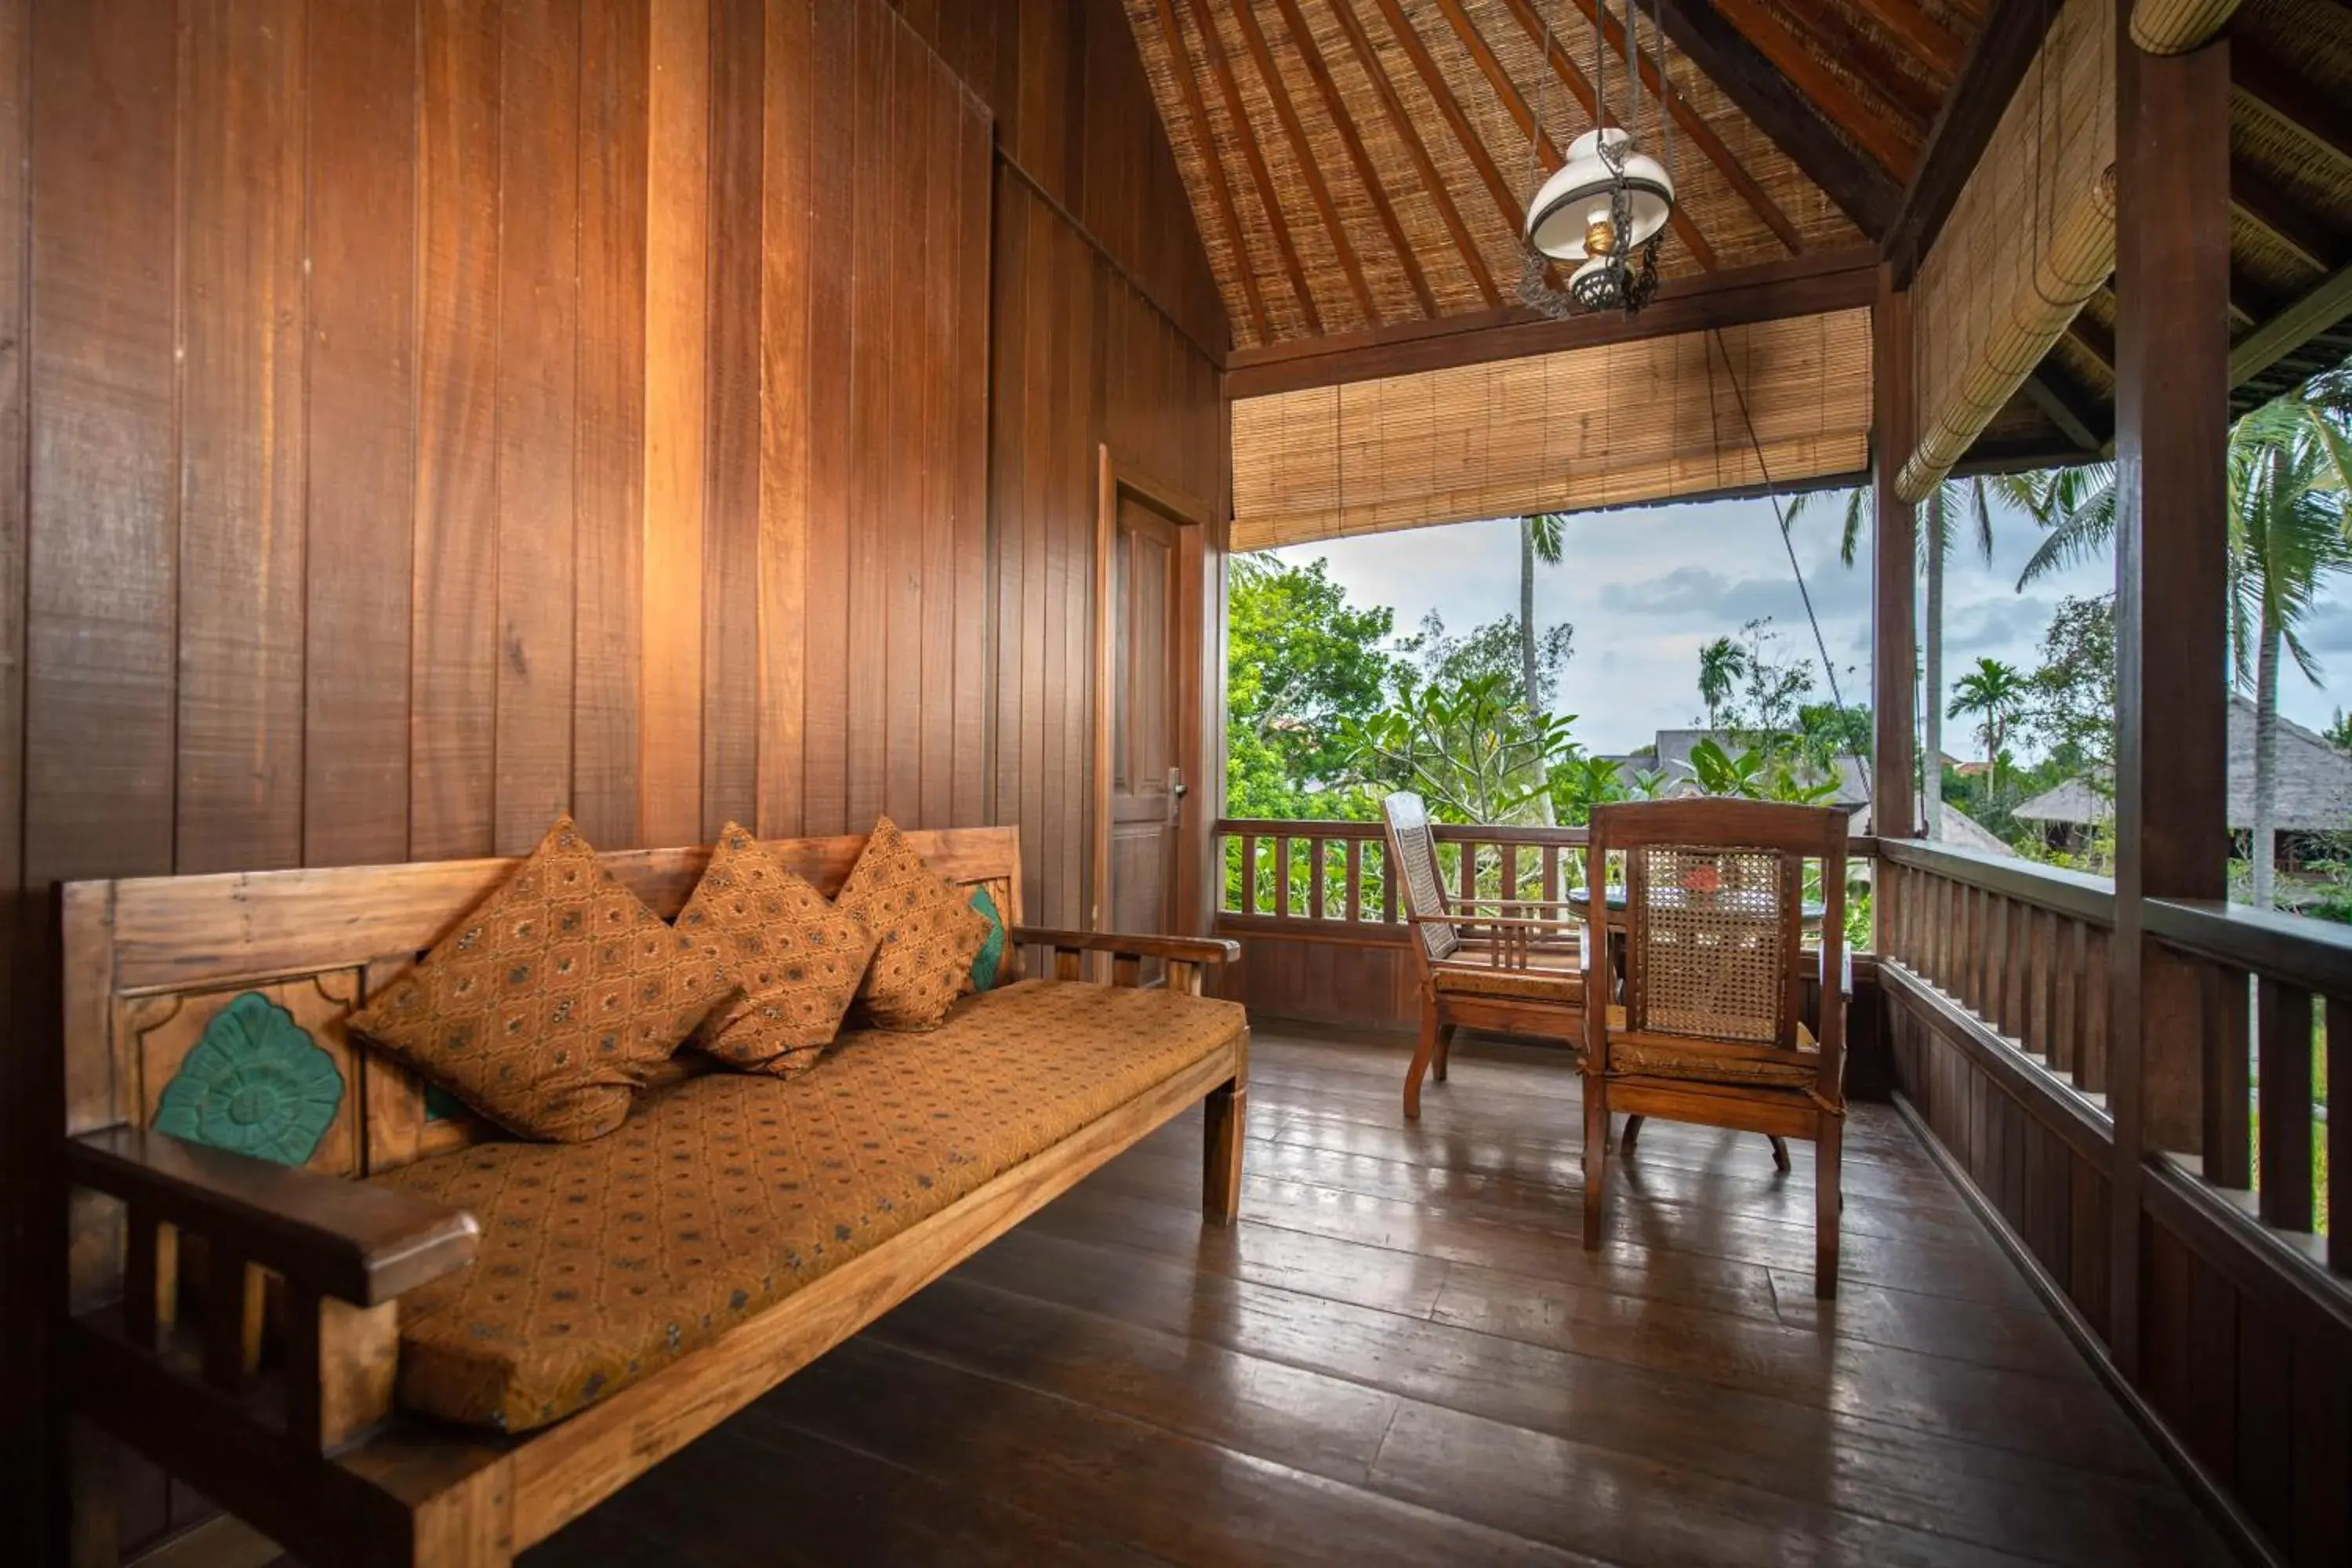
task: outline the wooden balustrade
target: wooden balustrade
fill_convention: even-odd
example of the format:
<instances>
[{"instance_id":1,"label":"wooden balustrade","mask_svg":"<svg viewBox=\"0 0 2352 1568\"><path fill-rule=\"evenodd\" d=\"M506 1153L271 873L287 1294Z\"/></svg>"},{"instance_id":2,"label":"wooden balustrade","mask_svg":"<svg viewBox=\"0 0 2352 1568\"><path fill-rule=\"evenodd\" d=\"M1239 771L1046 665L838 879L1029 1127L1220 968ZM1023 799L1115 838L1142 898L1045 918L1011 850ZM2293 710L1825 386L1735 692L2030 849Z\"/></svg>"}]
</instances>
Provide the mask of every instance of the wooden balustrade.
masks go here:
<instances>
[{"instance_id":1,"label":"wooden balustrade","mask_svg":"<svg viewBox=\"0 0 2352 1568\"><path fill-rule=\"evenodd\" d=\"M1402 940L1398 889L1389 876L1383 827L1378 822L1225 819L1216 825L1225 869L1219 911L1224 922L1244 929L1254 922L1346 930L1378 939ZM1454 894L1462 899L1559 900L1583 882L1582 853L1587 836L1581 828L1438 825L1435 829L1441 872Z\"/></svg>"},{"instance_id":2,"label":"wooden balustrade","mask_svg":"<svg viewBox=\"0 0 2352 1568\"><path fill-rule=\"evenodd\" d=\"M2352 930L2325 922L2211 900L2149 900L2144 921L2149 938L2196 969L2201 1027L2207 1042L2201 1174L2210 1185L2254 1193L2254 1212L2265 1225L2294 1236L2326 1228L2327 1266L2338 1276L2352 1277L2352 1229L2323 1222L2340 1212L2336 1198L2351 1193L2352 1120L2329 1117L2325 1089L2352 1071ZM2326 1188L2318 1185L2315 1155L2325 1150Z\"/></svg>"},{"instance_id":3,"label":"wooden balustrade","mask_svg":"<svg viewBox=\"0 0 2352 1568\"><path fill-rule=\"evenodd\" d=\"M2109 945L2115 922L2112 886L2085 875L1908 840L1882 841L1879 874L1887 891L1877 943L1880 954L1916 983L1931 986L1990 1033L2090 1098L2106 1090Z\"/></svg>"}]
</instances>

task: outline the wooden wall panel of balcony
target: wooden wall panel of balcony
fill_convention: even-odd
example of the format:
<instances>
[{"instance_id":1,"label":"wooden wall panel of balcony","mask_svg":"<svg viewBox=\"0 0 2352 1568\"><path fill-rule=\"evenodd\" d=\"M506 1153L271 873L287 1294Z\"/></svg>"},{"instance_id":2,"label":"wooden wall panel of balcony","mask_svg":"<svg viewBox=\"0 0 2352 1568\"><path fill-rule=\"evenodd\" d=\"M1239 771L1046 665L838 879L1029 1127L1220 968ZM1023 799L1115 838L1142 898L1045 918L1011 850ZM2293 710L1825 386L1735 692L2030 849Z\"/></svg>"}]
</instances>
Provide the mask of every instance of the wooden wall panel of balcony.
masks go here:
<instances>
[{"instance_id":1,"label":"wooden wall panel of balcony","mask_svg":"<svg viewBox=\"0 0 2352 1568\"><path fill-rule=\"evenodd\" d=\"M1081 782L1093 677L1087 640L1097 451L1220 514L1224 313L1126 19L1115 0L927 5L866 0L362 0L173 6L169 0L0 0L0 923L13 1037L45 1038L56 988L47 889L52 879L456 857L527 845L562 806L604 847L702 839L730 815L772 834L826 830L887 812L913 826L1019 821L1038 917L1078 924L1090 803ZM42 1304L58 1297L57 1075L35 1048L0 1053L0 1393L13 1459L0 1480L9 1552L40 1560L62 1460ZM134 1543L204 1505L150 1472L125 1478Z\"/></svg>"}]
</instances>

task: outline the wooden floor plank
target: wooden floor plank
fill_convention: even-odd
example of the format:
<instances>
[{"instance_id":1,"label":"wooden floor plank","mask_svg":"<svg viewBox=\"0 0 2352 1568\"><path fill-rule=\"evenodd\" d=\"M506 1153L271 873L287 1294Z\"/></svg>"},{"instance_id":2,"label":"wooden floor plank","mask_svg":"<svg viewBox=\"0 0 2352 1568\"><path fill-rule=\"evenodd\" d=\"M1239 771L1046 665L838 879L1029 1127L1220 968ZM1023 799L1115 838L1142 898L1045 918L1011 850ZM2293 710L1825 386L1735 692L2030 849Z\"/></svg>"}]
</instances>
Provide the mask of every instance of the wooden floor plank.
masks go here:
<instances>
[{"instance_id":1,"label":"wooden floor plank","mask_svg":"<svg viewBox=\"0 0 2352 1568\"><path fill-rule=\"evenodd\" d=\"M1581 1248L1575 1083L1532 1053L1479 1043L1464 1050L1417 1127L1397 1117L1394 1047L1260 1036L1241 1223L1205 1228L1198 1219L1198 1116L1181 1118L951 1274L526 1558L536 1568L594 1562L688 1568L829 1563L1821 1563L1946 1564L2227 1562L2213 1532L1896 1119L1856 1106L1840 1298L1811 1297L1811 1161L1780 1178L1753 1142L1657 1122L1612 1190L1607 1245Z\"/></svg>"}]
</instances>

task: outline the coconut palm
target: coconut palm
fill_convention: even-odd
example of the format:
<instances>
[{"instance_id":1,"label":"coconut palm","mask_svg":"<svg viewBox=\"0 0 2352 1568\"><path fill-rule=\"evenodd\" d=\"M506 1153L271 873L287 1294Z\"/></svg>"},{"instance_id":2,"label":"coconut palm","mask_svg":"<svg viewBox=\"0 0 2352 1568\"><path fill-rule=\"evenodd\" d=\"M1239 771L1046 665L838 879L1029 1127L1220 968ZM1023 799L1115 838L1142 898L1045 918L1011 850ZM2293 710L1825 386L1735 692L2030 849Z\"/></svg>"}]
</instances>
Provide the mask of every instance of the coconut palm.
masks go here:
<instances>
[{"instance_id":1,"label":"coconut palm","mask_svg":"<svg viewBox=\"0 0 2352 1568\"><path fill-rule=\"evenodd\" d=\"M1540 711L1538 637L1535 618L1534 594L1535 569L1538 563L1555 566L1560 563L1564 552L1564 519L1559 514L1534 514L1519 518L1521 561L1519 593L1519 626L1521 644L1524 700L1530 714Z\"/></svg>"},{"instance_id":2,"label":"coconut palm","mask_svg":"<svg viewBox=\"0 0 2352 1568\"><path fill-rule=\"evenodd\" d=\"M1978 731L1985 745L1989 790L1997 784L1999 761L2011 726L2025 712L2031 688L2025 677L2014 667L1994 658L1979 657L1976 668L1958 679L1948 715L1956 718L1972 715L1978 718Z\"/></svg>"},{"instance_id":3,"label":"coconut palm","mask_svg":"<svg viewBox=\"0 0 2352 1568\"><path fill-rule=\"evenodd\" d=\"M2250 851L2252 902L2266 909L2273 902L2279 682L2282 653L2292 656L2307 679L2319 680L2319 666L2299 637L2299 625L2317 603L2328 576L2352 568L2352 542L2347 539L2340 449L2324 416L2300 400L2284 398L2242 416L2231 432L2228 468L2229 554L2228 563L2229 625L2232 677L2242 688L2252 679L2256 711L2254 791Z\"/></svg>"},{"instance_id":4,"label":"coconut palm","mask_svg":"<svg viewBox=\"0 0 2352 1568\"><path fill-rule=\"evenodd\" d=\"M1706 711L1706 723L1710 733L1721 730L1723 713L1747 666L1746 651L1728 636L1723 636L1704 646L1699 652L1698 689Z\"/></svg>"},{"instance_id":5,"label":"coconut palm","mask_svg":"<svg viewBox=\"0 0 2352 1568\"><path fill-rule=\"evenodd\" d=\"M1992 558L1992 511L1995 502L2031 512L2038 496L2031 476L1999 475L1945 480L1930 492L1920 510L1924 525L1917 531L1918 551L1926 581L1922 709L1925 757L1921 771L1923 811L1929 838L1941 838L1942 684L1941 679L1944 569L1953 543L1953 523L1964 518L1970 525L1978 550L1988 564ZM1874 486L1866 483L1843 492L1842 563L1853 568L1865 521L1874 515ZM1819 491L1791 497L1785 520L1791 525L1816 503L1826 504L1841 491Z\"/></svg>"}]
</instances>

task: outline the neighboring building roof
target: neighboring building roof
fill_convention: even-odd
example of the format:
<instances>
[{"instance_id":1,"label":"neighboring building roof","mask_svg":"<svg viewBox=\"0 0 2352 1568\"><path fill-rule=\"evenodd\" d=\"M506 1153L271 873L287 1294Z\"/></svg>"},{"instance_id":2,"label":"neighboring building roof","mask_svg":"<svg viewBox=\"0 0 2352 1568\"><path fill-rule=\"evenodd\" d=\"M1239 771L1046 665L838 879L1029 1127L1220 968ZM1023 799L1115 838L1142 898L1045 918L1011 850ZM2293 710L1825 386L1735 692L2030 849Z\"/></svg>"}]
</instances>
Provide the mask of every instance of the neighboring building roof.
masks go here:
<instances>
[{"instance_id":1,"label":"neighboring building roof","mask_svg":"<svg viewBox=\"0 0 2352 1568\"><path fill-rule=\"evenodd\" d=\"M2276 827L2289 831L2322 832L2352 829L2352 761L2313 731L2282 717L2279 721ZM2252 701L2232 693L2227 719L2227 816L2231 828L2249 827L2252 816L2256 711ZM2110 793L2095 787L2091 780L2076 777L2022 803L2012 814L2023 820L2086 825L2111 819L2114 808Z\"/></svg>"},{"instance_id":2,"label":"neighboring building roof","mask_svg":"<svg viewBox=\"0 0 2352 1568\"><path fill-rule=\"evenodd\" d=\"M1940 803L1940 842L1948 847L1996 856L2015 858L2018 852L1989 829L1946 800ZM1852 819L1851 831L1858 835L1875 832L1872 809L1866 805Z\"/></svg>"}]
</instances>

